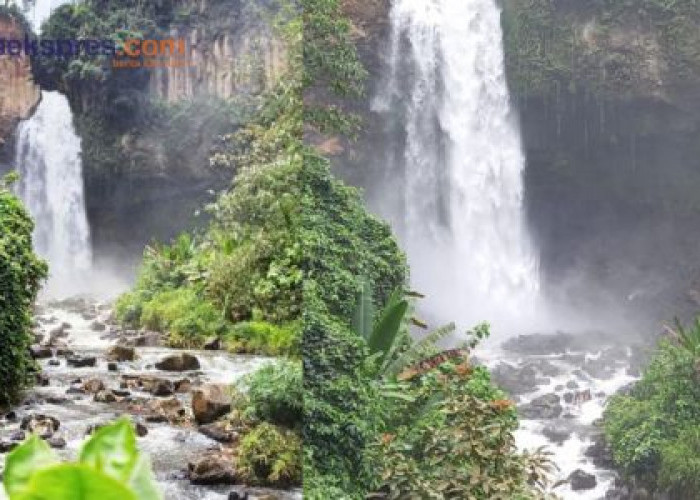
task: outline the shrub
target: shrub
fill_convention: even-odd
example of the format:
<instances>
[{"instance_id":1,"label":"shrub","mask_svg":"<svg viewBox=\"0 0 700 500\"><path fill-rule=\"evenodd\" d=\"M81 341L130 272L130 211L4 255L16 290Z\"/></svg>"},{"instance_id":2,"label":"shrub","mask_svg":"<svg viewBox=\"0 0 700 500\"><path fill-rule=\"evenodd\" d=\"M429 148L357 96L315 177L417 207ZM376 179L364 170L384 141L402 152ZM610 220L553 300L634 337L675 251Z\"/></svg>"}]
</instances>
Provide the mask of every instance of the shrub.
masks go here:
<instances>
[{"instance_id":1,"label":"shrub","mask_svg":"<svg viewBox=\"0 0 700 500\"><path fill-rule=\"evenodd\" d=\"M35 366L29 354L32 321L31 316L31 309L47 270L46 264L33 253L32 246L33 223L29 215L16 197L9 192L8 185L11 179L4 181L0 180L0 346L0 405L6 405L16 400L22 388L30 382L30 376Z\"/></svg>"},{"instance_id":2,"label":"shrub","mask_svg":"<svg viewBox=\"0 0 700 500\"><path fill-rule=\"evenodd\" d=\"M76 498L99 498L105 500L158 500L162 498L152 473L149 460L138 452L136 445L136 436L130 421L123 419L95 432L82 446L78 463L61 463L48 444L36 436L32 436L8 455L3 479L5 488L11 500L68 500Z\"/></svg>"},{"instance_id":3,"label":"shrub","mask_svg":"<svg viewBox=\"0 0 700 500\"><path fill-rule=\"evenodd\" d=\"M242 352L274 355L287 354L299 354L301 333L299 322L277 325L263 321L252 321L235 324L228 333L226 340L228 349L235 352L242 351Z\"/></svg>"},{"instance_id":4,"label":"shrub","mask_svg":"<svg viewBox=\"0 0 700 500\"><path fill-rule=\"evenodd\" d=\"M697 481L697 455L700 443L696 437L697 423L700 419L700 377L698 361L693 351L668 341L663 341L651 362L644 372L642 378L633 388L629 395L618 395L611 399L605 412L605 433L612 449L614 459L625 473L652 488L660 488L683 491L697 491L692 489Z\"/></svg>"},{"instance_id":5,"label":"shrub","mask_svg":"<svg viewBox=\"0 0 700 500\"><path fill-rule=\"evenodd\" d=\"M303 414L303 376L301 363L296 361L281 360L267 365L245 378L244 383L248 386L247 397L247 414L257 419L276 424L292 427L297 427L301 425Z\"/></svg>"},{"instance_id":6,"label":"shrub","mask_svg":"<svg viewBox=\"0 0 700 500\"><path fill-rule=\"evenodd\" d=\"M243 438L239 450L239 469L249 483L282 487L300 484L302 479L301 456L302 445L298 435L293 431L267 423L262 423Z\"/></svg>"}]
</instances>

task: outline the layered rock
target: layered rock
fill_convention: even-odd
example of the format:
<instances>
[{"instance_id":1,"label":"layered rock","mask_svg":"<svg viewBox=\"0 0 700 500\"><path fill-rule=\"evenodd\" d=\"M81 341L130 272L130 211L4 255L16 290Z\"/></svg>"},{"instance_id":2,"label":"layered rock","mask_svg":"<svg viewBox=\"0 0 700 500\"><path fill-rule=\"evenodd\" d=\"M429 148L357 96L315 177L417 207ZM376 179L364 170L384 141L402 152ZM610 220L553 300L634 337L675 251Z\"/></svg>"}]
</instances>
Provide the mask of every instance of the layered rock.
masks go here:
<instances>
[{"instance_id":1,"label":"layered rock","mask_svg":"<svg viewBox=\"0 0 700 500\"><path fill-rule=\"evenodd\" d=\"M29 58L24 55L16 56L0 55L0 148L2 148L12 133L18 121L28 118L37 105L40 99L40 90L33 82ZM0 14L0 39L23 39L25 34L22 26L19 21L5 14Z\"/></svg>"}]
</instances>

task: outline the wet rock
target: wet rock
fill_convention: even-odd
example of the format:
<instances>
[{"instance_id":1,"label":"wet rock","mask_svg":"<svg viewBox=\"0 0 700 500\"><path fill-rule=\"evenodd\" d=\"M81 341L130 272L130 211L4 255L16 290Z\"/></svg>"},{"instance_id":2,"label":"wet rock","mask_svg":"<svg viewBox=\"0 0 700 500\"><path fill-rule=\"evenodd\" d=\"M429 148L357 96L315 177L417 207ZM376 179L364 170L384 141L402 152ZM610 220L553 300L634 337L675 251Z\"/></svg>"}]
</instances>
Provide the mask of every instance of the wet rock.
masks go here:
<instances>
[{"instance_id":1,"label":"wet rock","mask_svg":"<svg viewBox=\"0 0 700 500\"><path fill-rule=\"evenodd\" d=\"M584 363L582 370L595 379L607 379L612 377L615 373L614 360L610 360L602 355L597 359L589 359Z\"/></svg>"},{"instance_id":2,"label":"wet rock","mask_svg":"<svg viewBox=\"0 0 700 500\"><path fill-rule=\"evenodd\" d=\"M117 401L116 395L110 390L101 390L95 394L94 399L95 402L106 403L112 403Z\"/></svg>"},{"instance_id":3,"label":"wet rock","mask_svg":"<svg viewBox=\"0 0 700 500\"><path fill-rule=\"evenodd\" d=\"M604 435L601 433L593 436L592 439L593 443L585 450L584 455L592 460L593 464L597 467L607 469L615 467L612 455L612 451L605 441Z\"/></svg>"},{"instance_id":4,"label":"wet rock","mask_svg":"<svg viewBox=\"0 0 700 500\"><path fill-rule=\"evenodd\" d=\"M112 393L116 396L121 398L125 398L130 396L131 394L128 390L118 389L112 389Z\"/></svg>"},{"instance_id":5,"label":"wet rock","mask_svg":"<svg viewBox=\"0 0 700 500\"><path fill-rule=\"evenodd\" d=\"M77 395L82 395L86 394L86 391L79 387L77 387L73 386L66 390L66 394Z\"/></svg>"},{"instance_id":6,"label":"wet rock","mask_svg":"<svg viewBox=\"0 0 700 500\"><path fill-rule=\"evenodd\" d=\"M67 443L65 439L61 437L52 437L46 440L50 447L57 449L61 449L65 448Z\"/></svg>"},{"instance_id":7,"label":"wet rock","mask_svg":"<svg viewBox=\"0 0 700 500\"><path fill-rule=\"evenodd\" d=\"M219 384L207 384L198 389L192 391L192 407L195 419L200 424L206 424L212 422L231 411L231 398L227 391L226 386Z\"/></svg>"},{"instance_id":8,"label":"wet rock","mask_svg":"<svg viewBox=\"0 0 700 500\"><path fill-rule=\"evenodd\" d=\"M94 331L99 331L97 332L105 331L107 326L103 323L99 321L96 320L91 323L90 328Z\"/></svg>"},{"instance_id":9,"label":"wet rock","mask_svg":"<svg viewBox=\"0 0 700 500\"><path fill-rule=\"evenodd\" d=\"M57 418L41 414L32 414L24 417L20 424L20 429L36 434L45 439L51 437L60 427L60 423Z\"/></svg>"},{"instance_id":10,"label":"wet rock","mask_svg":"<svg viewBox=\"0 0 700 500\"><path fill-rule=\"evenodd\" d=\"M0 441L0 453L7 453L11 451L19 445L19 442Z\"/></svg>"},{"instance_id":11,"label":"wet rock","mask_svg":"<svg viewBox=\"0 0 700 500\"><path fill-rule=\"evenodd\" d=\"M74 367L78 368L85 367L94 367L96 364L96 358L93 356L69 356L67 360L68 365Z\"/></svg>"},{"instance_id":12,"label":"wet rock","mask_svg":"<svg viewBox=\"0 0 700 500\"><path fill-rule=\"evenodd\" d=\"M180 353L178 354L170 355L155 364L155 367L160 370L167 371L187 371L196 370L200 368L199 360L193 355L186 353Z\"/></svg>"},{"instance_id":13,"label":"wet rock","mask_svg":"<svg viewBox=\"0 0 700 500\"><path fill-rule=\"evenodd\" d=\"M47 346L35 345L30 346L29 351L30 349L30 354L33 359L44 359L51 358L53 355L51 348Z\"/></svg>"},{"instance_id":14,"label":"wet rock","mask_svg":"<svg viewBox=\"0 0 700 500\"><path fill-rule=\"evenodd\" d=\"M107 366L108 370L109 371L114 372L118 371L118 366L116 362L108 362Z\"/></svg>"},{"instance_id":15,"label":"wet rock","mask_svg":"<svg viewBox=\"0 0 700 500\"><path fill-rule=\"evenodd\" d=\"M4 419L7 421L11 421L9 422L15 421L17 420L17 416L16 412L12 410L6 413L5 412Z\"/></svg>"},{"instance_id":16,"label":"wet rock","mask_svg":"<svg viewBox=\"0 0 700 500\"><path fill-rule=\"evenodd\" d=\"M221 341L218 337L214 336L206 339L205 342L203 346L204 350L220 350L221 348Z\"/></svg>"},{"instance_id":17,"label":"wet rock","mask_svg":"<svg viewBox=\"0 0 700 500\"><path fill-rule=\"evenodd\" d=\"M61 363L60 360L56 359L51 359L48 361L48 365L51 366L60 366Z\"/></svg>"},{"instance_id":18,"label":"wet rock","mask_svg":"<svg viewBox=\"0 0 700 500\"><path fill-rule=\"evenodd\" d=\"M238 433L229 428L229 426L223 422L216 422L210 424L200 425L198 429L200 433L220 443L232 443L238 440Z\"/></svg>"},{"instance_id":19,"label":"wet rock","mask_svg":"<svg viewBox=\"0 0 700 500\"><path fill-rule=\"evenodd\" d=\"M50 385L50 381L47 375L43 373L37 373L35 376L36 384L40 386L45 387Z\"/></svg>"},{"instance_id":20,"label":"wet rock","mask_svg":"<svg viewBox=\"0 0 700 500\"><path fill-rule=\"evenodd\" d=\"M578 389L579 388L579 384L574 380L571 380L566 383L566 388L572 390Z\"/></svg>"},{"instance_id":21,"label":"wet rock","mask_svg":"<svg viewBox=\"0 0 700 500\"><path fill-rule=\"evenodd\" d=\"M56 405L63 405L69 402L69 399L65 397L61 396L48 396L46 399L46 403Z\"/></svg>"},{"instance_id":22,"label":"wet rock","mask_svg":"<svg viewBox=\"0 0 700 500\"><path fill-rule=\"evenodd\" d=\"M566 427L559 425L552 424L554 425L549 425L543 428L542 434L551 441L555 443L560 445L564 443L572 434L571 430Z\"/></svg>"},{"instance_id":23,"label":"wet rock","mask_svg":"<svg viewBox=\"0 0 700 500\"><path fill-rule=\"evenodd\" d=\"M74 352L64 345L65 346L59 346L56 350L56 354L57 356L66 357L73 356Z\"/></svg>"},{"instance_id":24,"label":"wet rock","mask_svg":"<svg viewBox=\"0 0 700 500\"><path fill-rule=\"evenodd\" d=\"M249 500L249 496L247 492L243 491L233 491L229 493L228 500Z\"/></svg>"},{"instance_id":25,"label":"wet rock","mask_svg":"<svg viewBox=\"0 0 700 500\"><path fill-rule=\"evenodd\" d=\"M162 379L155 382L151 388L149 392L155 396L168 396L173 394L174 390L173 383L169 380Z\"/></svg>"},{"instance_id":26,"label":"wet rock","mask_svg":"<svg viewBox=\"0 0 700 500\"><path fill-rule=\"evenodd\" d=\"M140 347L156 347L160 346L161 342L161 334L154 332L145 332L133 338L134 345Z\"/></svg>"},{"instance_id":27,"label":"wet rock","mask_svg":"<svg viewBox=\"0 0 700 500\"><path fill-rule=\"evenodd\" d=\"M71 324L67 322L63 322L61 325L61 327L64 331L72 328L72 326Z\"/></svg>"},{"instance_id":28,"label":"wet rock","mask_svg":"<svg viewBox=\"0 0 700 500\"><path fill-rule=\"evenodd\" d=\"M174 388L175 392L181 393L185 393L190 391L192 387L192 382L188 379L182 379L174 382Z\"/></svg>"},{"instance_id":29,"label":"wet rock","mask_svg":"<svg viewBox=\"0 0 700 500\"><path fill-rule=\"evenodd\" d=\"M105 385L103 381L99 379L94 378L90 379L83 383L82 388L85 391L92 394L95 394L105 389Z\"/></svg>"},{"instance_id":30,"label":"wet rock","mask_svg":"<svg viewBox=\"0 0 700 500\"><path fill-rule=\"evenodd\" d=\"M527 365L522 367L512 366L505 363L501 363L492 371L492 376L497 385L514 395L519 395L535 391L538 386L548 383L548 379L540 377L536 369L533 365Z\"/></svg>"},{"instance_id":31,"label":"wet rock","mask_svg":"<svg viewBox=\"0 0 700 500\"><path fill-rule=\"evenodd\" d=\"M571 392L567 392L563 395L563 399L565 403L570 404L573 402L574 398L574 394Z\"/></svg>"},{"instance_id":32,"label":"wet rock","mask_svg":"<svg viewBox=\"0 0 700 500\"><path fill-rule=\"evenodd\" d=\"M216 454L212 454L189 461L188 468L190 481L194 484L206 485L225 484L236 484L237 480L236 474L230 458Z\"/></svg>"},{"instance_id":33,"label":"wet rock","mask_svg":"<svg viewBox=\"0 0 700 500\"><path fill-rule=\"evenodd\" d=\"M176 398L172 398L168 399L163 399L153 400L148 403L148 407L152 414L147 417L147 421L159 422L166 421L172 422L180 420L186 416L186 411L182 403Z\"/></svg>"},{"instance_id":34,"label":"wet rock","mask_svg":"<svg viewBox=\"0 0 700 500\"><path fill-rule=\"evenodd\" d=\"M134 361L136 358L135 349L132 347L121 345L117 345L110 347L106 354L106 358L110 361L124 362L125 361Z\"/></svg>"},{"instance_id":35,"label":"wet rock","mask_svg":"<svg viewBox=\"0 0 700 500\"><path fill-rule=\"evenodd\" d=\"M570 486L573 491L577 491L591 489L595 488L597 484L597 481L594 475L588 473L580 469L578 469L570 474L569 479Z\"/></svg>"},{"instance_id":36,"label":"wet rock","mask_svg":"<svg viewBox=\"0 0 700 500\"><path fill-rule=\"evenodd\" d=\"M547 394L536 398L531 402L520 407L519 408L519 413L523 418L534 419L548 419L555 418L561 415L563 409L560 403L560 397L555 394Z\"/></svg>"},{"instance_id":37,"label":"wet rock","mask_svg":"<svg viewBox=\"0 0 700 500\"><path fill-rule=\"evenodd\" d=\"M146 436L148 433L148 428L143 423L139 422L134 422L134 426L137 436L142 437Z\"/></svg>"}]
</instances>

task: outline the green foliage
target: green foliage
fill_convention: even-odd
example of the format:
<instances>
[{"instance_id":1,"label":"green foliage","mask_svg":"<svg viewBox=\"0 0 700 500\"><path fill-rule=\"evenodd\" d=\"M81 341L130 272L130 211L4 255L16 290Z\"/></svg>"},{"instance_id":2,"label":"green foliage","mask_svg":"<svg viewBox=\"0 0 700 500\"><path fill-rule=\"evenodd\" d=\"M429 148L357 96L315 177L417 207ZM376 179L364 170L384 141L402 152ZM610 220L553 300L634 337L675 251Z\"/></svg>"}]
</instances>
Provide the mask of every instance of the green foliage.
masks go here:
<instances>
[{"instance_id":1,"label":"green foliage","mask_svg":"<svg viewBox=\"0 0 700 500\"><path fill-rule=\"evenodd\" d=\"M22 388L31 382L31 373L35 370L35 366L29 354L29 347L31 343L32 307L43 280L47 273L47 265L33 253L32 242L33 223L29 215L20 202L8 189L17 176L9 176L0 180L0 346L0 406L6 405L16 400Z\"/></svg>"},{"instance_id":2,"label":"green foliage","mask_svg":"<svg viewBox=\"0 0 700 500\"><path fill-rule=\"evenodd\" d=\"M670 488L679 491L679 498L684 497L682 491L692 491L697 479L695 472L697 466L698 440L693 438L700 415L700 374L695 354L683 346L664 341L640 380L629 395L619 395L611 399L605 413L605 432L612 449L615 461L625 473L652 487ZM678 467L683 461L685 466Z\"/></svg>"},{"instance_id":3,"label":"green foliage","mask_svg":"<svg viewBox=\"0 0 700 500\"><path fill-rule=\"evenodd\" d=\"M301 340L301 327L298 321L279 325L263 321L240 322L234 325L228 331L224 338L228 350L235 352L255 353L277 355L290 355L299 353Z\"/></svg>"},{"instance_id":4,"label":"green foliage","mask_svg":"<svg viewBox=\"0 0 700 500\"><path fill-rule=\"evenodd\" d=\"M382 489L388 499L411 498L481 499L500 498L540 498L541 492L530 484L539 482L543 487L549 466L541 456L530 457L517 452L513 435L518 425L513 405L505 399L505 395L491 384L487 370L481 367L473 368L464 359L461 364L447 362L416 380L407 389L415 395L414 399L397 408L390 432L385 433L379 446L383 458Z\"/></svg>"},{"instance_id":5,"label":"green foliage","mask_svg":"<svg viewBox=\"0 0 700 500\"><path fill-rule=\"evenodd\" d=\"M8 455L3 479L5 488L11 500L87 500L97 498L108 500L158 500L162 498L152 473L148 458L140 454L136 446L136 437L131 423L126 419L122 419L113 424L99 429L83 444L78 463L61 463L48 445L36 436L31 437Z\"/></svg>"},{"instance_id":6,"label":"green foliage","mask_svg":"<svg viewBox=\"0 0 700 500\"><path fill-rule=\"evenodd\" d=\"M295 428L301 426L303 414L303 374L301 362L281 360L274 363L270 363L247 377L242 383L247 387L246 396L246 408L245 412L249 417L275 424Z\"/></svg>"},{"instance_id":7,"label":"green foliage","mask_svg":"<svg viewBox=\"0 0 700 500\"><path fill-rule=\"evenodd\" d=\"M297 434L290 430L267 423L262 423L241 440L238 465L247 482L251 484L259 484L283 487L300 484L302 479L301 460L301 442Z\"/></svg>"}]
</instances>

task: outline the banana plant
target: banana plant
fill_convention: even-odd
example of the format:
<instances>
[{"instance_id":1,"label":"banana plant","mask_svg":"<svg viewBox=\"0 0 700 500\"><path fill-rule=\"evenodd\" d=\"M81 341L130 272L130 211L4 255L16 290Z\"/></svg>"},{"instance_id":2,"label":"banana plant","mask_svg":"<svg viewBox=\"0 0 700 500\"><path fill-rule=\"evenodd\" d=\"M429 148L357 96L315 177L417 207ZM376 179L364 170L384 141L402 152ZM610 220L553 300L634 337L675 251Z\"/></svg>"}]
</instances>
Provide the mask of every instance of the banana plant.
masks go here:
<instances>
[{"instance_id":1,"label":"banana plant","mask_svg":"<svg viewBox=\"0 0 700 500\"><path fill-rule=\"evenodd\" d=\"M361 278L353 324L355 331L366 340L371 355L376 357L380 368L378 375L385 377L395 377L408 366L427 356L434 354L438 351L437 342L455 331L455 324L448 324L428 334L421 340L416 342L411 338L409 328L410 324L426 329L424 323L412 317L410 304L406 297L420 295L398 288L392 293L382 311L377 315L372 296L371 286L367 280Z\"/></svg>"}]
</instances>

